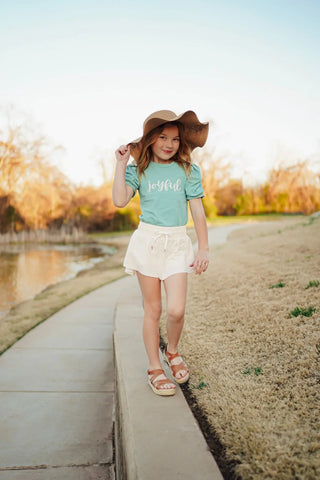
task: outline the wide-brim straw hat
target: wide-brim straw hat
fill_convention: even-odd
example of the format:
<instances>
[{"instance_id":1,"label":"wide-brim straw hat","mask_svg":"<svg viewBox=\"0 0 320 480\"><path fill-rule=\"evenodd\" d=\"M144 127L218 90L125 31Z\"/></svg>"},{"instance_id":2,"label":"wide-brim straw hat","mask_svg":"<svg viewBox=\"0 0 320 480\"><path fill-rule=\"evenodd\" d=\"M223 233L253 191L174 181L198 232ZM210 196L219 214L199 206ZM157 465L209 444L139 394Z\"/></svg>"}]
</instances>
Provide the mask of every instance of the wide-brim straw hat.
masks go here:
<instances>
[{"instance_id":1,"label":"wide-brim straw hat","mask_svg":"<svg viewBox=\"0 0 320 480\"><path fill-rule=\"evenodd\" d=\"M185 135L185 139L189 146L191 151L198 147L204 146L208 136L209 126L209 122L201 123L194 111L189 110L177 116L173 111L167 110L161 110L153 113L147 117L143 124L143 136L135 140L130 143L130 152L134 159L137 161L140 155L142 147L141 141L144 136L157 127L163 124L178 121L184 125Z\"/></svg>"}]
</instances>

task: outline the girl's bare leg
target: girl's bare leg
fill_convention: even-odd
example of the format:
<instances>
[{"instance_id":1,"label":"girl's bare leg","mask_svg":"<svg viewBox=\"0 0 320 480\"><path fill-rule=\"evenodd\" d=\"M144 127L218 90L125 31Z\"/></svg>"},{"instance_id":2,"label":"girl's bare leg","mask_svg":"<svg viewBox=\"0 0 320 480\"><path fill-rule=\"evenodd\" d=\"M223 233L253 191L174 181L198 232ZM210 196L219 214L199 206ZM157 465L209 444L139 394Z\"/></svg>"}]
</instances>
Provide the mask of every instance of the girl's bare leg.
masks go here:
<instances>
[{"instance_id":1,"label":"girl's bare leg","mask_svg":"<svg viewBox=\"0 0 320 480\"><path fill-rule=\"evenodd\" d=\"M159 356L159 323L161 312L161 281L157 278L146 276L138 272L137 271L137 276L142 294L143 298L144 310L143 337L144 342L149 361L149 370L153 370L162 368ZM160 388L173 388L175 384L168 383L167 385L164 385ZM157 378L161 379L166 377L161 375Z\"/></svg>"},{"instance_id":2,"label":"girl's bare leg","mask_svg":"<svg viewBox=\"0 0 320 480\"><path fill-rule=\"evenodd\" d=\"M167 305L167 330L168 342L167 349L169 353L176 353L178 350L178 345L182 330L183 329L187 290L187 273L180 273L171 276L164 280L164 284L166 293ZM183 369L176 375L180 378L184 378L188 371ZM181 361L181 357L177 357L171 362L178 365Z\"/></svg>"}]
</instances>

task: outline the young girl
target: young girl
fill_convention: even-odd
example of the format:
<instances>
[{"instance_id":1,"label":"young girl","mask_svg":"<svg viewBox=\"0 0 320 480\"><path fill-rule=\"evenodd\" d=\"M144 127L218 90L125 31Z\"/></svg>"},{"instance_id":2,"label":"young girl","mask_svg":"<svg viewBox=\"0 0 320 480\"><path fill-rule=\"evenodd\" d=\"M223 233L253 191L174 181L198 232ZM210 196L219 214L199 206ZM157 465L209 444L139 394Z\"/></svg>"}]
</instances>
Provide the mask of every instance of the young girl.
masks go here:
<instances>
[{"instance_id":1,"label":"young girl","mask_svg":"<svg viewBox=\"0 0 320 480\"><path fill-rule=\"evenodd\" d=\"M113 188L113 201L116 207L125 207L138 189L142 213L138 228L131 237L124 261L126 272L132 274L136 273L142 293L144 310L143 337L146 350L149 359L148 382L154 393L167 396L175 393L176 385L166 377L160 363L159 352L159 323L161 312L161 281L163 281L166 295L168 343L163 357L170 366L174 380L181 385L189 380L189 369L178 353L178 344L183 326L186 300L187 282L187 273L193 271L198 275L206 271L209 261L208 237L206 220L202 204L203 191L199 166L192 165L190 155L193 149L205 145L208 133L208 123L201 123L194 112L189 111L177 116L173 111L163 110L152 114L144 121L142 137L126 145L120 146L116 152L116 167ZM198 240L198 251L194 259L192 244L186 232L186 224L188 220L188 201ZM130 155L134 157L135 163L127 165Z\"/></svg>"}]
</instances>

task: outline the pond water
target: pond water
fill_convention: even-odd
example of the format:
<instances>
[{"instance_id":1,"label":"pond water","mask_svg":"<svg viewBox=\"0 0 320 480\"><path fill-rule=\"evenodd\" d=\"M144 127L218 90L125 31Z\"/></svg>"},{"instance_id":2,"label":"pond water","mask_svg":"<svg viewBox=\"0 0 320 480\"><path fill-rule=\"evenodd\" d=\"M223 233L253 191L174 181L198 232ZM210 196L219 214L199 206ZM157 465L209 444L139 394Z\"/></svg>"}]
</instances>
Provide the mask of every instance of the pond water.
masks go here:
<instances>
[{"instance_id":1,"label":"pond water","mask_svg":"<svg viewBox=\"0 0 320 480\"><path fill-rule=\"evenodd\" d=\"M41 291L48 286L73 277L80 271L90 268L96 263L102 260L106 255L110 255L114 253L114 248L106 245L96 244L62 245L40 244L19 244L13 245L0 245L0 320L4 317L11 307L25 300L32 298Z\"/></svg>"}]
</instances>

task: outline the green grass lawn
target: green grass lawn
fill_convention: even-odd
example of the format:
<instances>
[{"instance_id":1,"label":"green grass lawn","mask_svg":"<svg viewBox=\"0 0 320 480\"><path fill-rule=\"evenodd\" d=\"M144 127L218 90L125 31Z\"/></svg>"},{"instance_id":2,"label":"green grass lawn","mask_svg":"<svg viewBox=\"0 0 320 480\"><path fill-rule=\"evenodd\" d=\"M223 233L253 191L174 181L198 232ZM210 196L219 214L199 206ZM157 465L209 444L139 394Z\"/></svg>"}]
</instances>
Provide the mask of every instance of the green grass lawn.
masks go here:
<instances>
[{"instance_id":1,"label":"green grass lawn","mask_svg":"<svg viewBox=\"0 0 320 480\"><path fill-rule=\"evenodd\" d=\"M88 236L94 240L113 239L111 238L117 237L131 235L133 231L134 230L125 230L127 231L123 231L103 232L97 232L89 233Z\"/></svg>"}]
</instances>

